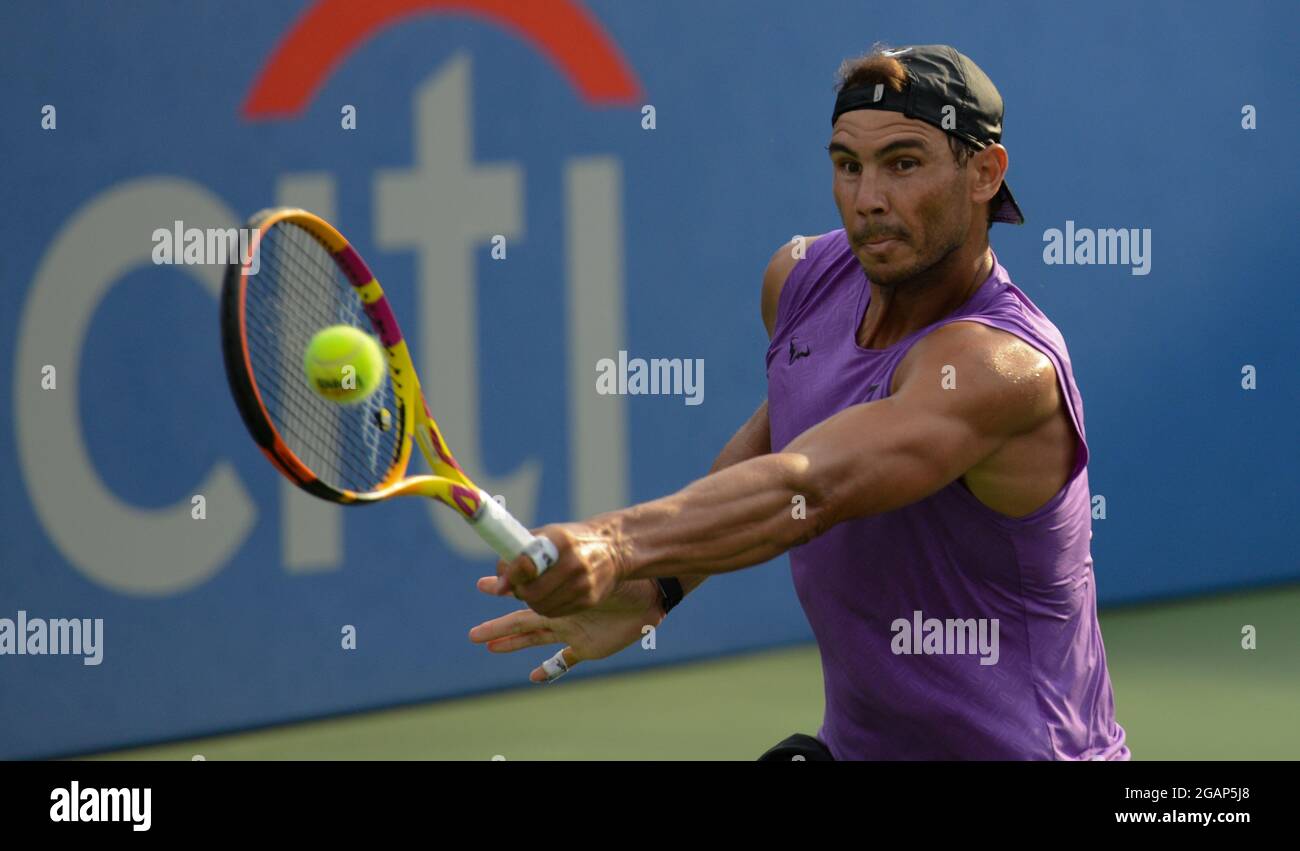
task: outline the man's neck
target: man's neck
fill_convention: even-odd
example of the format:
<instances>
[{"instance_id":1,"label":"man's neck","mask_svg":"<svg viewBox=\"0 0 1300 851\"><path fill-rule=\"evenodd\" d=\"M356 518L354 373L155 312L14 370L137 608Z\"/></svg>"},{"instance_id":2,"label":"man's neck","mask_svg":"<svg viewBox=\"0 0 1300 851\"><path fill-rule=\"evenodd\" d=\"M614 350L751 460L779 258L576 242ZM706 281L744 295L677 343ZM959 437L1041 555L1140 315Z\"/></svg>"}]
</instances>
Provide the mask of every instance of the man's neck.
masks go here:
<instances>
[{"instance_id":1,"label":"man's neck","mask_svg":"<svg viewBox=\"0 0 1300 851\"><path fill-rule=\"evenodd\" d=\"M929 271L925 279L913 279L894 286L886 287L871 283L871 298L858 327L857 340L859 346L870 349L882 349L894 344L911 334L953 313L969 299L992 273L994 265L991 249L986 245L965 257L958 257L962 252L955 252L946 263Z\"/></svg>"}]
</instances>

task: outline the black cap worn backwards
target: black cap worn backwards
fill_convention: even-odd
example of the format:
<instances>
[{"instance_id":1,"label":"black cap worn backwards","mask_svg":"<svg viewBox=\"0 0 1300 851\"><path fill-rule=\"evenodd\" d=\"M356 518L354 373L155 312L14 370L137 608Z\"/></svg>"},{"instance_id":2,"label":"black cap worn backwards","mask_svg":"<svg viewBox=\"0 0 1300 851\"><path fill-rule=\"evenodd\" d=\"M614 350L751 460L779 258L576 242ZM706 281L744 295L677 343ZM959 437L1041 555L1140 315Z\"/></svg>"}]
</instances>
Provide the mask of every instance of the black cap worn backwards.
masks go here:
<instances>
[{"instance_id":1,"label":"black cap worn backwards","mask_svg":"<svg viewBox=\"0 0 1300 851\"><path fill-rule=\"evenodd\" d=\"M908 81L902 92L896 92L883 84L871 84L846 88L837 95L831 125L845 112L862 109L879 109L899 112L910 118L924 121L978 149L1001 141L1004 107L1002 98L989 77L969 58L948 45L917 45L882 51L883 55L897 58L907 69ZM1025 218L1004 180L997 197L1000 203L991 217L992 221L1023 225Z\"/></svg>"}]
</instances>

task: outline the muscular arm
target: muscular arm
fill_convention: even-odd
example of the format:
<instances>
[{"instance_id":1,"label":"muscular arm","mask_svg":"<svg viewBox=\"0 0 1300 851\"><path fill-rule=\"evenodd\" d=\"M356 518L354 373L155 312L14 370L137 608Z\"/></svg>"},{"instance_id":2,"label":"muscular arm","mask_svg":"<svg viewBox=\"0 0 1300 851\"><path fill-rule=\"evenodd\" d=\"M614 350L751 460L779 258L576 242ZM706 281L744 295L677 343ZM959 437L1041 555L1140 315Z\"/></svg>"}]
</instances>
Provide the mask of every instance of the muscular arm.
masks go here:
<instances>
[{"instance_id":1,"label":"muscular arm","mask_svg":"<svg viewBox=\"0 0 1300 851\"><path fill-rule=\"evenodd\" d=\"M700 479L670 496L592 519L621 554L623 578L725 572L762 563L850 518L885 512L910 504L941 489L1002 446L1010 438L1033 429L1055 413L1058 401L1052 364L1031 347L975 323L955 323L932 332L914 347L898 374L898 390L888 398L847 408L803 433L780 452L750 459ZM955 369L956 389L943 389L944 368ZM791 510L797 496L806 500L801 520Z\"/></svg>"}]
</instances>

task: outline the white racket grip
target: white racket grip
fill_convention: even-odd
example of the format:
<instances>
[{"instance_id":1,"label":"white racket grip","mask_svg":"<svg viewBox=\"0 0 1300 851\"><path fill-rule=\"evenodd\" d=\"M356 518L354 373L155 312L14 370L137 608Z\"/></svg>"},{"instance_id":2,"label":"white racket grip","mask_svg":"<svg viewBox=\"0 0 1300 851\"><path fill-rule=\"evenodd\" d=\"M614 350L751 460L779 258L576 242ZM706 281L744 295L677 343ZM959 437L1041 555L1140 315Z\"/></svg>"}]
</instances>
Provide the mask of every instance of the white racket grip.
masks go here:
<instances>
[{"instance_id":1,"label":"white racket grip","mask_svg":"<svg viewBox=\"0 0 1300 851\"><path fill-rule=\"evenodd\" d=\"M538 577L557 561L558 553L553 542L547 538L533 535L487 492L480 490L481 503L480 508L471 525L484 541L504 560L511 561L522 553L528 555L536 565Z\"/></svg>"}]
</instances>

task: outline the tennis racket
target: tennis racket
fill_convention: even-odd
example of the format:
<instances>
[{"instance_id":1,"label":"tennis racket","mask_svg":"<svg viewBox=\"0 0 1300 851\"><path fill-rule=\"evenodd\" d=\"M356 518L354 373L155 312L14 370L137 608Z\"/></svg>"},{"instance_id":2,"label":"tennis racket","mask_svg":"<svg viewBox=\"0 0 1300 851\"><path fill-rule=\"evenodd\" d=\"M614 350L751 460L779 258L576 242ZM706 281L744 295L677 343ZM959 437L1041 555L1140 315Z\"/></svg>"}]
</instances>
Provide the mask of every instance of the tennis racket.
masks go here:
<instances>
[{"instance_id":1,"label":"tennis racket","mask_svg":"<svg viewBox=\"0 0 1300 851\"><path fill-rule=\"evenodd\" d=\"M236 405L251 436L278 471L309 494L343 505L365 505L405 495L434 498L458 512L498 555L508 561L527 553L541 575L558 557L551 540L531 535L504 507L473 483L451 454L426 404L408 347L380 285L358 253L333 226L303 209L277 208L255 213L246 226L254 232L248 255L228 264L221 302L222 342L225 370ZM317 330L337 324L353 325L377 337L384 351L389 380L358 405L340 405L321 398L308 387L302 364L306 347ZM414 444L419 445L432 474L407 475Z\"/></svg>"}]
</instances>

